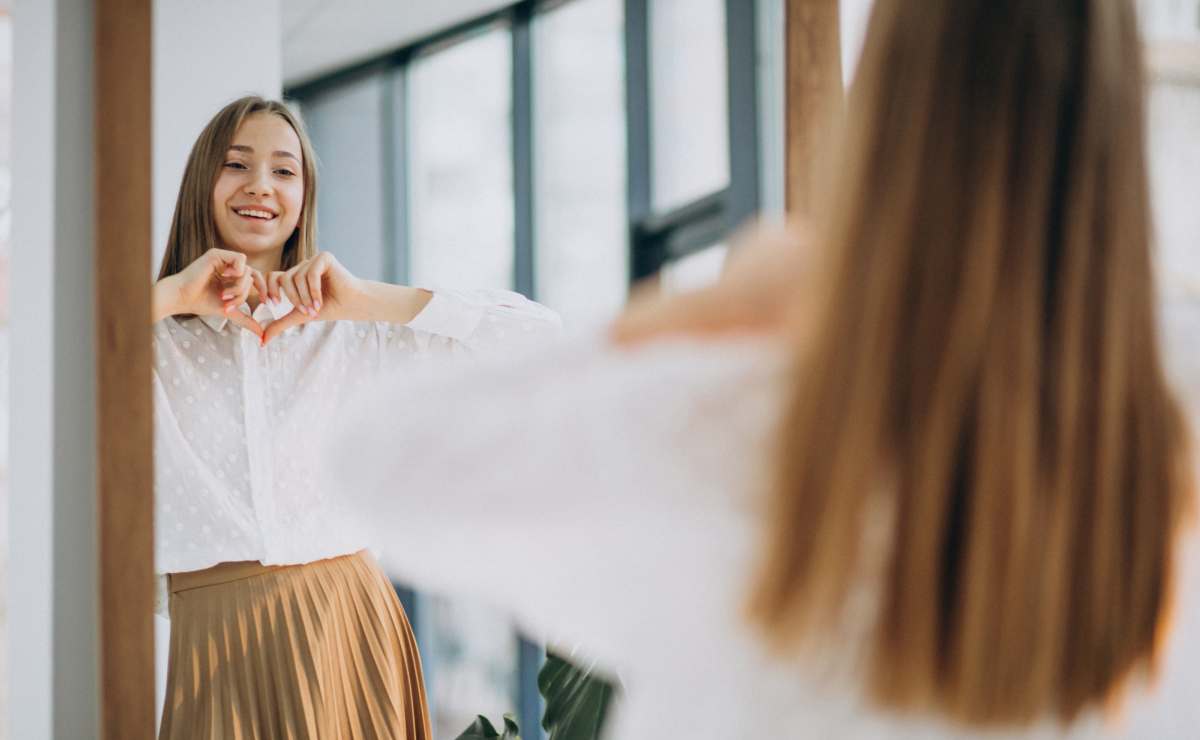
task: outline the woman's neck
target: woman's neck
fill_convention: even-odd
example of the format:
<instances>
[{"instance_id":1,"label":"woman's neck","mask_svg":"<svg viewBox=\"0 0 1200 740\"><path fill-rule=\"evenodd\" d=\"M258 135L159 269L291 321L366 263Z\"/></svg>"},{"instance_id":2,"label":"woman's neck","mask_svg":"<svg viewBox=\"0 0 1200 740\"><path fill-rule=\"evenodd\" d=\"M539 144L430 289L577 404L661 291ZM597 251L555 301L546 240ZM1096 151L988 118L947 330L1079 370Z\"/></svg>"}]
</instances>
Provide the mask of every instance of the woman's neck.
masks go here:
<instances>
[{"instance_id":1,"label":"woman's neck","mask_svg":"<svg viewBox=\"0 0 1200 740\"><path fill-rule=\"evenodd\" d=\"M269 273L280 269L282 250L247 257L247 265L259 271L266 277Z\"/></svg>"}]
</instances>

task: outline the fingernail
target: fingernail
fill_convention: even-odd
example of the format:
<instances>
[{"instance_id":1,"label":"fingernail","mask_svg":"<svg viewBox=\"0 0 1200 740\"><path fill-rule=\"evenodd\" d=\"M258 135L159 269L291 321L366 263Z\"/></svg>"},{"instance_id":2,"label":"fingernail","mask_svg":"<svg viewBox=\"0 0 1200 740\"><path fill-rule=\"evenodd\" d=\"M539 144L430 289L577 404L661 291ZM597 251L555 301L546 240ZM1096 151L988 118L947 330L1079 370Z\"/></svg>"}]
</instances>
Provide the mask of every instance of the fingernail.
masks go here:
<instances>
[{"instance_id":1,"label":"fingernail","mask_svg":"<svg viewBox=\"0 0 1200 740\"><path fill-rule=\"evenodd\" d=\"M315 309L318 313L321 309L322 305L321 301L317 300L315 304Z\"/></svg>"}]
</instances>

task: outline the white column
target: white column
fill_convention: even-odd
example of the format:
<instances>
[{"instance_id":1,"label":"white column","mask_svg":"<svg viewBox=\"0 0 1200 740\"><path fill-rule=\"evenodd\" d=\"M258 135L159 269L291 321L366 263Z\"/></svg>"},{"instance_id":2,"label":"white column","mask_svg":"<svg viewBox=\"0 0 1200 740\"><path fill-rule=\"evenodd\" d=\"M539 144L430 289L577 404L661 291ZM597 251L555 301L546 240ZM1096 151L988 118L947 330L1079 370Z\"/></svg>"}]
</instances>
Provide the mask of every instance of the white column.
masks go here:
<instances>
[{"instance_id":1,"label":"white column","mask_svg":"<svg viewBox=\"0 0 1200 740\"><path fill-rule=\"evenodd\" d=\"M279 0L207 0L201 3L190 0L156 0L154 5L153 72L153 218L152 271L157 276L186 162L194 141L211 117L227 103L247 93L278 99L282 90L281 14ZM169 621L159 617L156 622L156 694L161 718L169 640Z\"/></svg>"},{"instance_id":2,"label":"white column","mask_svg":"<svg viewBox=\"0 0 1200 740\"><path fill-rule=\"evenodd\" d=\"M99 735L95 483L95 381L92 258L93 231L92 98L93 27L90 0L16 0L14 7L13 208L11 303L12 330L10 555L9 608L10 738L92 738Z\"/></svg>"}]
</instances>

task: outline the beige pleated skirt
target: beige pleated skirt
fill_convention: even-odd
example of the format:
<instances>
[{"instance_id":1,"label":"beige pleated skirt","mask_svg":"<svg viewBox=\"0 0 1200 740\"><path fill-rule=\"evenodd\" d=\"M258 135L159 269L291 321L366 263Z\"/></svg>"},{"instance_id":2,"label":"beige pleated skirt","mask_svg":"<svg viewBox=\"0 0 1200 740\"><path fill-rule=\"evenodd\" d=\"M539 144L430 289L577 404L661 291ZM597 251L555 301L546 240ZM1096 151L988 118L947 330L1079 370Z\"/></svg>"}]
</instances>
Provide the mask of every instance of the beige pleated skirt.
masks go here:
<instances>
[{"instance_id":1,"label":"beige pleated skirt","mask_svg":"<svg viewBox=\"0 0 1200 740\"><path fill-rule=\"evenodd\" d=\"M171 622L169 668L159 740L427 740L432 737L420 661L412 629L389 582L369 553L359 553L301 565L268 567L256 562L226 563L201 571L172 574L169 607Z\"/></svg>"}]
</instances>

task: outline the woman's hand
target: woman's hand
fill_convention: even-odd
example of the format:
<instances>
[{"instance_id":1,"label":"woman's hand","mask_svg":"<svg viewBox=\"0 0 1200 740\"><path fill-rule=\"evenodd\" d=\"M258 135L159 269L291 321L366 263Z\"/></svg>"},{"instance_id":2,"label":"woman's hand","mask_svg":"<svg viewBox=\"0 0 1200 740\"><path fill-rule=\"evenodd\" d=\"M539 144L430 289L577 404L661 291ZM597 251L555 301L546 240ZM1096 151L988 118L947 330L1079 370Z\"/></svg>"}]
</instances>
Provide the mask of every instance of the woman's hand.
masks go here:
<instances>
[{"instance_id":1,"label":"woman's hand","mask_svg":"<svg viewBox=\"0 0 1200 740\"><path fill-rule=\"evenodd\" d=\"M265 331L254 319L238 310L239 306L248 300L252 291L256 291L260 297L266 295L266 281L260 272L246 264L246 255L237 252L211 248L180 272L162 279L155 284L152 297L154 322L170 315L189 314L208 316L225 316L235 324L251 331L261 337Z\"/></svg>"},{"instance_id":2,"label":"woman's hand","mask_svg":"<svg viewBox=\"0 0 1200 740\"><path fill-rule=\"evenodd\" d=\"M610 329L610 336L616 344L627 345L669 336L707 336L772 333L783 328L793 306L805 293L802 284L806 275L807 237L804 230L795 224L787 227L754 227L737 239L740 245L731 249L728 263L719 281L703 290L674 295L664 295L656 284L638 288L625 311L614 322Z\"/></svg>"},{"instance_id":3,"label":"woman's hand","mask_svg":"<svg viewBox=\"0 0 1200 740\"><path fill-rule=\"evenodd\" d=\"M266 278L267 299L277 303L285 295L294 307L289 314L268 325L263 337L263 345L288 329L315 320L328 321L357 319L361 313L366 293L366 283L352 275L330 252L322 252L286 271L271 272Z\"/></svg>"}]
</instances>

